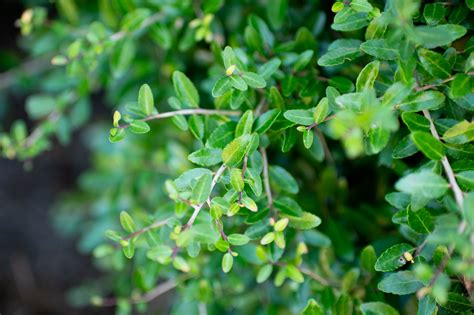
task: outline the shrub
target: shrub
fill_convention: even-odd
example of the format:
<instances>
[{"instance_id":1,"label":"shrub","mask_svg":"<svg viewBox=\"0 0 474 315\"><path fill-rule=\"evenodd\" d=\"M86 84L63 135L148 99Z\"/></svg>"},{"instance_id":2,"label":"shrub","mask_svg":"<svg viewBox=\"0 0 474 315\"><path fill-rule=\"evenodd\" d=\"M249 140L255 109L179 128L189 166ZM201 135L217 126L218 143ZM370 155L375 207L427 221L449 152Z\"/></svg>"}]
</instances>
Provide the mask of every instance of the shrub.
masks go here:
<instances>
[{"instance_id":1,"label":"shrub","mask_svg":"<svg viewBox=\"0 0 474 315\"><path fill-rule=\"evenodd\" d=\"M410 0L373 1L355 0L341 2L272 0L268 1L138 1L130 0L90 2L63 0L56 3L60 18L51 20L45 7L27 9L18 22L31 55L45 54L56 67L48 70L26 102L26 112L37 124L28 135L25 122L17 121L1 137L2 155L27 161L50 147L54 136L62 143L77 141L71 132L91 119L91 96L100 91L114 112L112 127L97 122L82 133L93 153L93 167L79 178L79 191L64 197L57 207L55 219L62 230L80 235L80 250L93 254L105 277L74 291L75 303L90 299L97 306L116 306L119 315L146 309L147 303L164 293L176 288L172 314L222 314L226 313L381 314L415 313L424 314L472 312L474 273L474 169L473 78L474 70L473 1L425 2Z\"/></svg>"}]
</instances>

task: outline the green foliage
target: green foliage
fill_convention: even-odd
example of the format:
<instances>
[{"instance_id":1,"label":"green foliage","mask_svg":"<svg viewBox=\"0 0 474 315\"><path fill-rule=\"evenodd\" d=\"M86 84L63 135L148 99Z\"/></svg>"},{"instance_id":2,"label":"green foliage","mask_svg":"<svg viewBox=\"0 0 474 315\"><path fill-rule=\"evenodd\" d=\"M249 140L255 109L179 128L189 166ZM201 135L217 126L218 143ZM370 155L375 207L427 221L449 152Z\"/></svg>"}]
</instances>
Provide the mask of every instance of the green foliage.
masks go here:
<instances>
[{"instance_id":1,"label":"green foliage","mask_svg":"<svg viewBox=\"0 0 474 315\"><path fill-rule=\"evenodd\" d=\"M90 120L90 96L101 90L113 113L110 131L97 123L82 131L93 154L93 167L79 178L79 191L58 204L57 217L72 221L70 229L78 235L81 251L93 254L104 275L99 285L84 285L80 301L91 300L96 306L117 306L117 315L146 310L146 304L160 293L176 288L170 313L249 314L388 314L413 313L417 304L419 314L472 312L474 204L473 46L472 1L361 0L335 1L329 10L326 1L291 2L286 0L264 1L102 1L82 7L77 0L56 1L59 17L53 21L45 8L28 8L18 22L30 54L52 54L52 68L26 100L25 110L34 125L20 121L1 128L0 149L3 156L28 161L51 147L55 136L63 144L76 140L73 132ZM372 165L375 173L359 171L355 180L347 169ZM45 33L53 37L45 44Z\"/></svg>"}]
</instances>

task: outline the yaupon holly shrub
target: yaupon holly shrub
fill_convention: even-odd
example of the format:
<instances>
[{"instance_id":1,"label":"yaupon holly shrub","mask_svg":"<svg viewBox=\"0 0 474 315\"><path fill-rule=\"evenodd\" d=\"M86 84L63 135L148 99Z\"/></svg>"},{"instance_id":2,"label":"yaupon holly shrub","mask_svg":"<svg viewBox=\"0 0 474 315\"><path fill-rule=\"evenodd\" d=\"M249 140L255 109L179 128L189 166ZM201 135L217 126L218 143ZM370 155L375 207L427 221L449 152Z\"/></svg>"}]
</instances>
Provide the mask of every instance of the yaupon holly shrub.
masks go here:
<instances>
[{"instance_id":1,"label":"yaupon holly shrub","mask_svg":"<svg viewBox=\"0 0 474 315\"><path fill-rule=\"evenodd\" d=\"M24 44L31 54L50 57L55 69L47 69L26 103L27 114L38 123L28 135L25 122L18 121L0 136L2 155L28 161L49 147L54 137L67 144L73 131L90 120L91 95L100 92L113 113L112 126L96 122L81 134L93 153L93 167L79 178L79 190L64 197L54 215L63 231L80 235L79 248L93 254L105 277L81 286L70 295L75 303L91 302L98 306L117 306L117 314L146 310L148 302L173 289L172 314L428 314L473 313L474 296L474 136L474 70L474 1L348 0L343 2L270 0L266 1L182 0L144 1L133 0L101 1L57 0L58 19L41 6L25 10L18 23L25 37ZM356 168L361 159L375 165L376 172L361 173L357 183L345 179L348 164Z\"/></svg>"}]
</instances>

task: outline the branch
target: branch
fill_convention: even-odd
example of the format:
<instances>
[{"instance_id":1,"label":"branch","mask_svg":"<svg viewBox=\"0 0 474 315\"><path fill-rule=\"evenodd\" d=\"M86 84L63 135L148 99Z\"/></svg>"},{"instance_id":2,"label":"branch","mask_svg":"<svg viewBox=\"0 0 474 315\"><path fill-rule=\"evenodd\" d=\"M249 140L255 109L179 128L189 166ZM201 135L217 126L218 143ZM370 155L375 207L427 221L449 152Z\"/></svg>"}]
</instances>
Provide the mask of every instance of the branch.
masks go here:
<instances>
[{"instance_id":1,"label":"branch","mask_svg":"<svg viewBox=\"0 0 474 315\"><path fill-rule=\"evenodd\" d=\"M462 213L464 198L463 193L458 184L455 177L454 172L446 156L444 156L441 160L442 165L450 183L450 187L454 194L456 202ZM449 258L452 254L455 247L453 243L448 248L448 254L444 257L442 261L439 265L429 284L430 287L435 283L437 279L446 267L449 260ZM423 112L424 116L429 120L431 133L437 140L441 140L436 129L429 111L425 109ZM459 225L458 232L460 235L464 232L467 226L466 221L462 220L461 224Z\"/></svg>"},{"instance_id":2,"label":"branch","mask_svg":"<svg viewBox=\"0 0 474 315\"><path fill-rule=\"evenodd\" d=\"M194 114L203 115L217 115L234 116L238 116L242 113L239 111L222 110L212 109L207 109L197 108L195 109L186 109L174 111L159 113L155 115L148 116L139 120L143 121L147 121L160 119L167 118L180 115L196 115ZM117 128L128 128L129 124L125 125L122 125Z\"/></svg>"},{"instance_id":3,"label":"branch","mask_svg":"<svg viewBox=\"0 0 474 315\"><path fill-rule=\"evenodd\" d=\"M269 180L268 161L266 151L266 149L262 147L260 150L262 156L263 168L263 176L265 191L267 198L268 202L268 206L270 210L273 208L273 199Z\"/></svg>"},{"instance_id":4,"label":"branch","mask_svg":"<svg viewBox=\"0 0 474 315\"><path fill-rule=\"evenodd\" d=\"M122 238L122 240L128 240L137 236L145 233L153 229L155 229L167 224L170 219L170 218L163 220L154 222L154 223L148 226L134 232Z\"/></svg>"},{"instance_id":5,"label":"branch","mask_svg":"<svg viewBox=\"0 0 474 315\"><path fill-rule=\"evenodd\" d=\"M161 295L173 289L177 286L177 282L173 280L169 280L160 284L150 291L144 294L132 297L128 299L128 302L134 304L149 302L155 299ZM119 299L115 298L108 298L106 299L102 299L93 304L97 306L101 306L108 307L117 305Z\"/></svg>"},{"instance_id":6,"label":"branch","mask_svg":"<svg viewBox=\"0 0 474 315\"><path fill-rule=\"evenodd\" d=\"M193 225L195 220L196 220L197 216L202 208L207 202L208 201L206 201L194 207L194 211L192 215L188 221L184 226L182 230L183 231L187 230L188 229ZM214 176L211 183L211 193L217 183L218 180L225 170L226 166L223 164L217 171Z\"/></svg>"},{"instance_id":7,"label":"branch","mask_svg":"<svg viewBox=\"0 0 474 315\"><path fill-rule=\"evenodd\" d=\"M442 81L438 83L426 85L421 87L417 87L414 89L418 92L428 90L438 86L442 85L451 81L454 80L455 76L453 75ZM474 75L474 71L471 71L466 74L470 76Z\"/></svg>"}]
</instances>

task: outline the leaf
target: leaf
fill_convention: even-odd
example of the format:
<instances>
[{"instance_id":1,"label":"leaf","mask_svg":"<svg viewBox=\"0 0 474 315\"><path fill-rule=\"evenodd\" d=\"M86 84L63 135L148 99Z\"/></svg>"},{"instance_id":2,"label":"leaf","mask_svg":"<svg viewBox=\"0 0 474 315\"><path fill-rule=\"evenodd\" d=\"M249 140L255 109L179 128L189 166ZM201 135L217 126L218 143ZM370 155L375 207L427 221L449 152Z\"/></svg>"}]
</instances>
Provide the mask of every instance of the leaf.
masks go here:
<instances>
[{"instance_id":1,"label":"leaf","mask_svg":"<svg viewBox=\"0 0 474 315\"><path fill-rule=\"evenodd\" d=\"M259 270L256 277L256 282L258 283L262 283L266 281L270 276L273 270L273 265L269 264L265 264L267 265L262 266Z\"/></svg>"},{"instance_id":2,"label":"leaf","mask_svg":"<svg viewBox=\"0 0 474 315\"><path fill-rule=\"evenodd\" d=\"M232 188L236 191L241 192L244 188L244 181L242 177L242 170L236 168L232 168L230 172L230 181Z\"/></svg>"},{"instance_id":3,"label":"leaf","mask_svg":"<svg viewBox=\"0 0 474 315\"><path fill-rule=\"evenodd\" d=\"M378 127L376 128L371 128L368 133L367 136L367 140L365 143L365 147L366 153L370 155L372 154L376 154L383 150L387 144L389 140L390 136L390 131L382 127Z\"/></svg>"},{"instance_id":4,"label":"leaf","mask_svg":"<svg viewBox=\"0 0 474 315\"><path fill-rule=\"evenodd\" d=\"M235 65L238 63L234 51L230 46L226 46L222 54L223 61L225 69L227 69L233 65Z\"/></svg>"},{"instance_id":5,"label":"leaf","mask_svg":"<svg viewBox=\"0 0 474 315\"><path fill-rule=\"evenodd\" d=\"M359 92L363 91L363 90L372 88L377 77L379 72L380 63L381 62L377 60L369 63L362 69L358 76L356 83L356 91Z\"/></svg>"},{"instance_id":6,"label":"leaf","mask_svg":"<svg viewBox=\"0 0 474 315\"><path fill-rule=\"evenodd\" d=\"M387 89L384 94L382 98L382 106L385 107L393 107L404 100L404 99L410 95L412 90L411 87L410 87L406 85L401 82L396 82Z\"/></svg>"},{"instance_id":7,"label":"leaf","mask_svg":"<svg viewBox=\"0 0 474 315\"><path fill-rule=\"evenodd\" d=\"M424 198L429 199L438 198L444 195L449 187L449 185L444 178L430 171L422 171L415 173L409 174L403 177L396 182L395 186L397 190L407 193L411 195L417 195Z\"/></svg>"},{"instance_id":8,"label":"leaf","mask_svg":"<svg viewBox=\"0 0 474 315\"><path fill-rule=\"evenodd\" d=\"M362 55L359 48L361 43L362 42L358 40L340 39L333 42L329 47L327 52L323 55L317 61L318 65L326 67L339 65L352 60Z\"/></svg>"},{"instance_id":9,"label":"leaf","mask_svg":"<svg viewBox=\"0 0 474 315\"><path fill-rule=\"evenodd\" d=\"M431 295L427 295L421 299L418 306L418 310L417 315L436 315L438 311L438 308L435 300Z\"/></svg>"},{"instance_id":10,"label":"leaf","mask_svg":"<svg viewBox=\"0 0 474 315\"><path fill-rule=\"evenodd\" d=\"M298 184L291 174L283 168L279 166L271 165L269 168L269 175L272 186L278 191L283 191L287 192L291 194L297 194L299 190Z\"/></svg>"},{"instance_id":11,"label":"leaf","mask_svg":"<svg viewBox=\"0 0 474 315\"><path fill-rule=\"evenodd\" d=\"M467 193L464 197L463 210L463 214L466 221L473 230L474 226L474 192L469 192L471 193Z\"/></svg>"},{"instance_id":12,"label":"leaf","mask_svg":"<svg viewBox=\"0 0 474 315\"><path fill-rule=\"evenodd\" d=\"M319 102L315 108L313 112L313 115L314 123L319 124L323 122L325 120L329 113L329 102L327 97L323 97Z\"/></svg>"},{"instance_id":13,"label":"leaf","mask_svg":"<svg viewBox=\"0 0 474 315\"><path fill-rule=\"evenodd\" d=\"M306 306L302 312L301 315L323 315L325 314L322 308L314 299L309 299Z\"/></svg>"},{"instance_id":14,"label":"leaf","mask_svg":"<svg viewBox=\"0 0 474 315\"><path fill-rule=\"evenodd\" d=\"M293 70L297 72L303 70L310 62L313 56L314 52L313 50L307 50L305 51L299 55L295 62L293 66Z\"/></svg>"},{"instance_id":15,"label":"leaf","mask_svg":"<svg viewBox=\"0 0 474 315\"><path fill-rule=\"evenodd\" d=\"M461 187L465 190L473 190L474 188L474 170L469 170L467 171L463 171L456 174L455 173L456 179Z\"/></svg>"},{"instance_id":16,"label":"leaf","mask_svg":"<svg viewBox=\"0 0 474 315\"><path fill-rule=\"evenodd\" d=\"M385 272L393 271L406 264L406 262L402 255L406 252L413 252L414 248L410 245L405 243L401 243L393 246L384 251L378 258L376 262L374 267L376 271Z\"/></svg>"},{"instance_id":17,"label":"leaf","mask_svg":"<svg viewBox=\"0 0 474 315\"><path fill-rule=\"evenodd\" d=\"M447 302L442 306L446 309L457 313L464 312L472 310L472 305L469 301L465 296L458 293L453 292L449 292L448 295Z\"/></svg>"},{"instance_id":18,"label":"leaf","mask_svg":"<svg viewBox=\"0 0 474 315\"><path fill-rule=\"evenodd\" d=\"M363 315L399 315L398 311L389 305L381 302L370 302L368 303L363 303L360 307L361 310Z\"/></svg>"},{"instance_id":19,"label":"leaf","mask_svg":"<svg viewBox=\"0 0 474 315\"><path fill-rule=\"evenodd\" d=\"M201 166L205 166L206 167L215 165L221 162L222 162L221 153L222 155L222 150L218 149L208 148L203 148L199 150L192 153L188 156L188 160L192 162Z\"/></svg>"},{"instance_id":20,"label":"leaf","mask_svg":"<svg viewBox=\"0 0 474 315\"><path fill-rule=\"evenodd\" d=\"M373 273L375 264L377 258L374 247L371 245L367 245L362 251L360 255L360 264L363 270L364 270L370 273Z\"/></svg>"},{"instance_id":21,"label":"leaf","mask_svg":"<svg viewBox=\"0 0 474 315\"><path fill-rule=\"evenodd\" d=\"M259 134L263 134L270 129L273 124L277 119L280 116L281 112L279 109L271 109L256 118L254 125L254 131Z\"/></svg>"},{"instance_id":22,"label":"leaf","mask_svg":"<svg viewBox=\"0 0 474 315\"><path fill-rule=\"evenodd\" d=\"M411 138L419 150L422 151L425 156L432 160L436 160L436 161L440 160L445 155L445 151L443 146L441 142L433 137L432 135L426 132L416 131L411 134Z\"/></svg>"},{"instance_id":23,"label":"leaf","mask_svg":"<svg viewBox=\"0 0 474 315\"><path fill-rule=\"evenodd\" d=\"M299 216L303 214L303 211L299 204L293 199L289 197L285 196L284 197L280 197L274 200L274 206L281 212L290 216Z\"/></svg>"},{"instance_id":24,"label":"leaf","mask_svg":"<svg viewBox=\"0 0 474 315\"><path fill-rule=\"evenodd\" d=\"M451 143L458 144L462 144L474 141L474 122L469 122L465 120L460 122L453 126L444 133L443 138L446 142Z\"/></svg>"},{"instance_id":25,"label":"leaf","mask_svg":"<svg viewBox=\"0 0 474 315\"><path fill-rule=\"evenodd\" d=\"M297 124L308 126L314 123L313 113L311 110L297 109L295 110L289 110L284 113L284 117L289 120Z\"/></svg>"},{"instance_id":26,"label":"leaf","mask_svg":"<svg viewBox=\"0 0 474 315\"><path fill-rule=\"evenodd\" d=\"M236 75L233 75L229 76L232 87L236 88L238 90L242 91L246 91L248 88L248 86L246 82L240 76Z\"/></svg>"},{"instance_id":27,"label":"leaf","mask_svg":"<svg viewBox=\"0 0 474 315\"><path fill-rule=\"evenodd\" d=\"M204 202L209 198L211 191L212 176L208 173L205 173L198 178L192 190L191 199L194 204L200 204Z\"/></svg>"},{"instance_id":28,"label":"leaf","mask_svg":"<svg viewBox=\"0 0 474 315\"><path fill-rule=\"evenodd\" d=\"M443 4L439 3L429 3L424 6L423 15L427 23L431 25L439 23L444 17L446 12L445 6Z\"/></svg>"},{"instance_id":29,"label":"leaf","mask_svg":"<svg viewBox=\"0 0 474 315\"><path fill-rule=\"evenodd\" d=\"M282 25L284 21L287 16L288 10L288 0L276 0L271 3L271 5L266 5L266 11L268 19L270 23L274 29L279 29Z\"/></svg>"},{"instance_id":30,"label":"leaf","mask_svg":"<svg viewBox=\"0 0 474 315\"><path fill-rule=\"evenodd\" d=\"M131 132L138 134L142 134L146 133L150 131L150 127L149 126L146 122L138 120L135 120L131 122L128 128Z\"/></svg>"},{"instance_id":31,"label":"leaf","mask_svg":"<svg viewBox=\"0 0 474 315\"><path fill-rule=\"evenodd\" d=\"M227 236L228 240L229 243L236 246L241 246L247 244L249 241L250 240L248 236L243 234L231 234Z\"/></svg>"},{"instance_id":32,"label":"leaf","mask_svg":"<svg viewBox=\"0 0 474 315\"><path fill-rule=\"evenodd\" d=\"M146 255L148 259L159 262L171 256L172 254L172 250L169 246L163 245L159 245L154 247L153 247L147 251Z\"/></svg>"},{"instance_id":33,"label":"leaf","mask_svg":"<svg viewBox=\"0 0 474 315\"><path fill-rule=\"evenodd\" d=\"M436 78L445 79L451 76L451 66L445 58L441 55L432 51L427 49L422 48L418 50L418 55L421 62L426 71Z\"/></svg>"},{"instance_id":34,"label":"leaf","mask_svg":"<svg viewBox=\"0 0 474 315\"><path fill-rule=\"evenodd\" d=\"M373 39L365 42L361 44L360 49L367 54L371 55L378 59L385 60L393 60L398 58L399 54L397 49L393 48L389 45L385 39Z\"/></svg>"},{"instance_id":35,"label":"leaf","mask_svg":"<svg viewBox=\"0 0 474 315\"><path fill-rule=\"evenodd\" d=\"M331 24L331 29L338 31L354 31L362 28L368 25L367 14L364 12L356 12L348 10L343 10L337 14L333 24ZM337 16L344 16L338 19Z\"/></svg>"},{"instance_id":36,"label":"leaf","mask_svg":"<svg viewBox=\"0 0 474 315\"><path fill-rule=\"evenodd\" d=\"M218 231L214 228L208 223L200 223L198 224L194 224L192 227L185 231L180 233L176 241L176 245L180 247L185 247L189 246L193 242L198 242L204 244L215 244L218 240L220 236Z\"/></svg>"},{"instance_id":37,"label":"leaf","mask_svg":"<svg viewBox=\"0 0 474 315\"><path fill-rule=\"evenodd\" d=\"M56 105L56 101L53 97L45 95L34 95L27 98L26 104L26 110L28 114L31 119L39 119L46 116L54 111Z\"/></svg>"},{"instance_id":38,"label":"leaf","mask_svg":"<svg viewBox=\"0 0 474 315\"><path fill-rule=\"evenodd\" d=\"M236 138L232 141L223 149L222 154L222 159L225 165L232 167L239 165L248 151L248 147L251 141L251 135L247 134Z\"/></svg>"},{"instance_id":39,"label":"leaf","mask_svg":"<svg viewBox=\"0 0 474 315\"><path fill-rule=\"evenodd\" d=\"M377 288L382 291L382 292L389 293L400 295L405 295L409 294L414 293L420 289L424 286L422 282L417 279L413 271L410 271L400 271L389 275L379 282Z\"/></svg>"},{"instance_id":40,"label":"leaf","mask_svg":"<svg viewBox=\"0 0 474 315\"><path fill-rule=\"evenodd\" d=\"M416 232L424 234L428 234L432 232L434 228L434 220L430 213L425 209L420 209L416 211L409 209L407 210L408 218L408 225Z\"/></svg>"},{"instance_id":41,"label":"leaf","mask_svg":"<svg viewBox=\"0 0 474 315\"><path fill-rule=\"evenodd\" d=\"M233 264L233 258L232 254L228 253L227 253L223 256L222 263L222 269L224 273L228 273L232 268Z\"/></svg>"},{"instance_id":42,"label":"leaf","mask_svg":"<svg viewBox=\"0 0 474 315\"><path fill-rule=\"evenodd\" d=\"M465 96L473 91L472 77L463 73L459 73L455 75L453 80L450 85L451 89L450 88L450 93L453 98L460 98Z\"/></svg>"},{"instance_id":43,"label":"leaf","mask_svg":"<svg viewBox=\"0 0 474 315\"><path fill-rule=\"evenodd\" d=\"M136 230L136 226L132 218L126 211L122 211L120 214L120 223L124 230L130 233L132 233Z\"/></svg>"},{"instance_id":44,"label":"leaf","mask_svg":"<svg viewBox=\"0 0 474 315\"><path fill-rule=\"evenodd\" d=\"M409 135L401 139L398 143L394 149L392 153L392 157L395 159L401 159L410 156L414 155L418 150L416 146Z\"/></svg>"},{"instance_id":45,"label":"leaf","mask_svg":"<svg viewBox=\"0 0 474 315\"><path fill-rule=\"evenodd\" d=\"M200 101L198 92L191 80L183 73L179 71L175 71L172 78L175 92L178 97L183 103L189 107L193 107L195 108L199 107L199 101Z\"/></svg>"},{"instance_id":46,"label":"leaf","mask_svg":"<svg viewBox=\"0 0 474 315\"><path fill-rule=\"evenodd\" d=\"M218 97L223 95L230 90L231 90L232 86L232 82L230 77L228 76L224 76L219 79L214 85L212 91L212 96L214 97Z\"/></svg>"},{"instance_id":47,"label":"leaf","mask_svg":"<svg viewBox=\"0 0 474 315\"><path fill-rule=\"evenodd\" d=\"M304 277L300 270L295 266L291 264L288 264L285 269L287 276L292 280L297 283L303 283L304 281Z\"/></svg>"},{"instance_id":48,"label":"leaf","mask_svg":"<svg viewBox=\"0 0 474 315\"><path fill-rule=\"evenodd\" d=\"M445 102L445 97L443 93L435 91L424 91L409 96L396 107L404 111L411 112L415 112L420 111L424 109L430 109L430 110L439 108Z\"/></svg>"},{"instance_id":49,"label":"leaf","mask_svg":"<svg viewBox=\"0 0 474 315\"><path fill-rule=\"evenodd\" d=\"M316 227L320 225L321 223L321 219L317 216L308 212L303 212L303 214L297 217L297 216L282 215L283 217L287 217L289 220L289 226L296 229L305 230L311 229Z\"/></svg>"},{"instance_id":50,"label":"leaf","mask_svg":"<svg viewBox=\"0 0 474 315\"><path fill-rule=\"evenodd\" d=\"M264 79L265 80L270 79L270 78L279 68L281 64L281 60L278 58L273 58L261 66L258 70L258 75Z\"/></svg>"},{"instance_id":51,"label":"leaf","mask_svg":"<svg viewBox=\"0 0 474 315\"><path fill-rule=\"evenodd\" d=\"M148 84L143 84L140 89L139 91L138 100L138 105L143 113L147 115L148 116L152 114L155 108L154 105L153 93L152 93L151 89Z\"/></svg>"},{"instance_id":52,"label":"leaf","mask_svg":"<svg viewBox=\"0 0 474 315\"><path fill-rule=\"evenodd\" d=\"M194 115L189 118L188 124L189 122L189 127L191 132L196 139L201 140L204 136L205 128L202 116Z\"/></svg>"},{"instance_id":53,"label":"leaf","mask_svg":"<svg viewBox=\"0 0 474 315\"><path fill-rule=\"evenodd\" d=\"M430 49L438 47L447 45L451 43L457 39L463 37L467 32L466 28L460 25L448 24L442 24L444 25L432 26L421 26L415 27L415 40L426 48Z\"/></svg>"},{"instance_id":54,"label":"leaf","mask_svg":"<svg viewBox=\"0 0 474 315\"><path fill-rule=\"evenodd\" d=\"M312 130L310 130L306 129L303 134L303 143L305 148L307 149L311 148L312 145L314 140L314 134Z\"/></svg>"},{"instance_id":55,"label":"leaf","mask_svg":"<svg viewBox=\"0 0 474 315\"><path fill-rule=\"evenodd\" d=\"M430 123L428 119L421 115L415 113L409 112L403 112L401 116L401 117L403 121L407 126L410 131L413 132L419 131L428 133L429 131L430 133Z\"/></svg>"},{"instance_id":56,"label":"leaf","mask_svg":"<svg viewBox=\"0 0 474 315\"><path fill-rule=\"evenodd\" d=\"M246 83L249 86L253 88L262 88L266 87L266 82L264 78L258 74L257 73L249 72L243 72L241 76L242 78Z\"/></svg>"},{"instance_id":57,"label":"leaf","mask_svg":"<svg viewBox=\"0 0 474 315\"><path fill-rule=\"evenodd\" d=\"M210 147L215 148L223 148L228 144L234 139L236 123L231 121L221 125L214 130L209 137L207 141L207 145Z\"/></svg>"},{"instance_id":58,"label":"leaf","mask_svg":"<svg viewBox=\"0 0 474 315\"><path fill-rule=\"evenodd\" d=\"M253 111L251 110L247 110L242 116L239 121L236 127L235 133L235 137L239 137L246 134L250 134L252 130L253 120Z\"/></svg>"},{"instance_id":59,"label":"leaf","mask_svg":"<svg viewBox=\"0 0 474 315\"><path fill-rule=\"evenodd\" d=\"M366 0L352 0L350 3L351 8L358 12L368 12L372 11L373 8L371 4Z\"/></svg>"}]
</instances>

